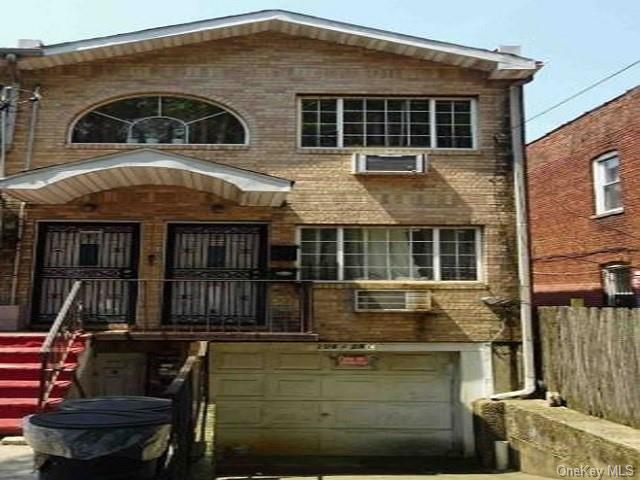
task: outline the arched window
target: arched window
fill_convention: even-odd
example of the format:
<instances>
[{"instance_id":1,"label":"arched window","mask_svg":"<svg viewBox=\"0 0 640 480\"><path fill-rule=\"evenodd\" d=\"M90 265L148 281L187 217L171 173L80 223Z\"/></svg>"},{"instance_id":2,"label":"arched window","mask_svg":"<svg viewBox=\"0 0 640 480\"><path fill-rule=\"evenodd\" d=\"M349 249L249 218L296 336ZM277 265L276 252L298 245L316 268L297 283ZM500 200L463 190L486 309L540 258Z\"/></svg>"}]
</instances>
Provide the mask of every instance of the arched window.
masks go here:
<instances>
[{"instance_id":1,"label":"arched window","mask_svg":"<svg viewBox=\"0 0 640 480\"><path fill-rule=\"evenodd\" d=\"M71 137L72 143L119 143L142 144L246 144L246 134L244 126L235 114L219 106L195 99L175 96L139 96L115 101L98 107L81 117L74 125Z\"/></svg>"}]
</instances>

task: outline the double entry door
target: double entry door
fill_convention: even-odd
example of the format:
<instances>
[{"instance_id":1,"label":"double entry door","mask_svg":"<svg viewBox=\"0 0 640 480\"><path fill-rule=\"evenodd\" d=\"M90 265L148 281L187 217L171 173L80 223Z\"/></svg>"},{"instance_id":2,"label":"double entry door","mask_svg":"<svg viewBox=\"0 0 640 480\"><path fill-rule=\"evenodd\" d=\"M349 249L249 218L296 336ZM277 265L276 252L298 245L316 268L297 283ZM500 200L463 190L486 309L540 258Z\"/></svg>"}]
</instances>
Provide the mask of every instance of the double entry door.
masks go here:
<instances>
[{"instance_id":1,"label":"double entry door","mask_svg":"<svg viewBox=\"0 0 640 480\"><path fill-rule=\"evenodd\" d=\"M163 320L165 324L217 327L239 327L261 325L264 321L265 284L255 280L262 277L266 264L266 226L257 224L168 224L164 279L138 279L139 252L145 250L145 246L140 247L139 225L135 223L50 222L39 224L32 317L34 323L52 323L76 280L83 280L82 299L84 321L90 323L134 323L138 291L141 282L149 281L160 287Z\"/></svg>"}]
</instances>

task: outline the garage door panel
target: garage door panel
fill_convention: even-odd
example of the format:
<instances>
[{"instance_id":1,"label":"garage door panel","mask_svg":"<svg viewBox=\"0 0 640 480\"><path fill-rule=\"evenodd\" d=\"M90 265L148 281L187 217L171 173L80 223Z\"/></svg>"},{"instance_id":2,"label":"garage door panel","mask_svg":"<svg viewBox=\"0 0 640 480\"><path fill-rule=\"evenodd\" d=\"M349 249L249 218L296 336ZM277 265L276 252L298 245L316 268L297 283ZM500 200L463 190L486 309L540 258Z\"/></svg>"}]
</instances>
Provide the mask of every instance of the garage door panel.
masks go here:
<instances>
[{"instance_id":1,"label":"garage door panel","mask_svg":"<svg viewBox=\"0 0 640 480\"><path fill-rule=\"evenodd\" d=\"M218 425L237 425L260 426L263 422L263 407L262 402L247 402L232 400L230 401L217 401L216 406L216 416Z\"/></svg>"},{"instance_id":2,"label":"garage door panel","mask_svg":"<svg viewBox=\"0 0 640 480\"><path fill-rule=\"evenodd\" d=\"M263 403L263 416L264 426L274 427L291 426L298 427L307 426L311 428L317 428L318 419L321 417L321 406L319 402L267 402Z\"/></svg>"},{"instance_id":3,"label":"garage door panel","mask_svg":"<svg viewBox=\"0 0 640 480\"><path fill-rule=\"evenodd\" d=\"M322 369L323 357L315 353L284 353L276 356L275 368L295 370L318 370Z\"/></svg>"},{"instance_id":4,"label":"garage door panel","mask_svg":"<svg viewBox=\"0 0 640 480\"><path fill-rule=\"evenodd\" d=\"M369 374L362 374L360 375L339 376L337 375L324 377L322 387L322 396L324 399L345 400L367 400L378 396L380 391L377 376Z\"/></svg>"},{"instance_id":5,"label":"garage door panel","mask_svg":"<svg viewBox=\"0 0 640 480\"><path fill-rule=\"evenodd\" d=\"M213 359L214 369L219 370L252 369L257 370L261 370L265 367L266 361L266 352L252 351L247 352L219 352L213 355Z\"/></svg>"},{"instance_id":6,"label":"garage door panel","mask_svg":"<svg viewBox=\"0 0 640 480\"><path fill-rule=\"evenodd\" d=\"M322 389L321 381L321 377L312 375L304 376L299 376L279 375L275 374L270 376L268 383L268 389L265 393L267 399L272 400L281 399L279 400L296 399L316 399L320 397Z\"/></svg>"},{"instance_id":7,"label":"garage door panel","mask_svg":"<svg viewBox=\"0 0 640 480\"><path fill-rule=\"evenodd\" d=\"M443 429L452 429L452 413L450 404L442 402L437 403L424 403L414 404L400 403L396 404L388 403L378 405L377 411L378 417L378 426L382 428L410 429L424 429L428 428Z\"/></svg>"},{"instance_id":8,"label":"garage door panel","mask_svg":"<svg viewBox=\"0 0 640 480\"><path fill-rule=\"evenodd\" d=\"M406 401L410 402L421 401L436 401L449 402L451 399L451 378L447 377L432 375L426 375L422 376L398 377L388 379L383 387L384 398L391 401Z\"/></svg>"},{"instance_id":9,"label":"garage door panel","mask_svg":"<svg viewBox=\"0 0 640 480\"><path fill-rule=\"evenodd\" d=\"M216 443L222 451L239 451L244 454L255 455L317 455L321 450L321 432L305 429L284 429L270 428L267 432L263 429L242 429L226 428L218 431Z\"/></svg>"},{"instance_id":10,"label":"garage door panel","mask_svg":"<svg viewBox=\"0 0 640 480\"><path fill-rule=\"evenodd\" d=\"M264 393L264 376L260 374L249 374L237 375L221 373L217 375L214 375L212 385L212 397L215 399L234 396L243 397L251 396L262 397Z\"/></svg>"},{"instance_id":11,"label":"garage door panel","mask_svg":"<svg viewBox=\"0 0 640 480\"><path fill-rule=\"evenodd\" d=\"M326 431L323 436L322 449L327 455L400 456L443 456L449 453L453 447L449 431L439 431L427 430L406 432L388 431L354 430L348 431Z\"/></svg>"},{"instance_id":12,"label":"garage door panel","mask_svg":"<svg viewBox=\"0 0 640 480\"><path fill-rule=\"evenodd\" d=\"M440 352L436 354L423 353L421 354L391 354L385 357L385 362L388 369L392 371L412 371L439 372L447 367L447 365L453 363L454 357L446 352Z\"/></svg>"}]
</instances>

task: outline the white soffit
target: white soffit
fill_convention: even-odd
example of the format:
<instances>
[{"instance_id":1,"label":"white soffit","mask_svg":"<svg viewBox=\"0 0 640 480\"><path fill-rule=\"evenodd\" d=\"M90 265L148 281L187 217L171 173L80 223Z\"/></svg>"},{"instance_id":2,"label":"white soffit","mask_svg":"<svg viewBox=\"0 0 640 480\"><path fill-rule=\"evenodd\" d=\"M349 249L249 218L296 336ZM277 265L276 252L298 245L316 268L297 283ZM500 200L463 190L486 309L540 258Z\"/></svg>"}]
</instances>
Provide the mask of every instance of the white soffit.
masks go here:
<instances>
[{"instance_id":1,"label":"white soffit","mask_svg":"<svg viewBox=\"0 0 640 480\"><path fill-rule=\"evenodd\" d=\"M37 204L62 204L85 195L109 189L140 185L161 185L180 186L211 193L246 206L281 206L293 185L292 181L230 166L149 149L142 149L81 161L41 168L0 179L0 190L13 198Z\"/></svg>"},{"instance_id":2,"label":"white soffit","mask_svg":"<svg viewBox=\"0 0 640 480\"><path fill-rule=\"evenodd\" d=\"M529 78L542 66L540 62L514 54L464 46L371 28L280 10L267 10L245 14L157 28L42 47L41 55L20 58L20 68L25 69L36 69L141 53L161 49L219 39L248 35L266 31L271 31L392 53L462 67L490 72L490 78L505 79Z\"/></svg>"}]
</instances>

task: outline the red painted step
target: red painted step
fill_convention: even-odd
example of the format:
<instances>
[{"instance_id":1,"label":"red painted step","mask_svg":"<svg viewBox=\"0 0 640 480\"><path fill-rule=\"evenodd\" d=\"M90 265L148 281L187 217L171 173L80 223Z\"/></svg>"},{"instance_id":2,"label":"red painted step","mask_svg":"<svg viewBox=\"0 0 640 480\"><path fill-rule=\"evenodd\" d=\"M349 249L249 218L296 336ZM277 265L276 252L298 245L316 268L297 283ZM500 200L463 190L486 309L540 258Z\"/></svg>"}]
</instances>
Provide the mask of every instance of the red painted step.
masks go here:
<instances>
[{"instance_id":1,"label":"red painted step","mask_svg":"<svg viewBox=\"0 0 640 480\"><path fill-rule=\"evenodd\" d=\"M21 333L0 333L0 437L10 435L20 435L22 430L22 418L36 412L40 390L41 366L40 350L46 338L46 334L40 333ZM63 400L71 387L72 372L77 368L78 355L84 350L88 336L80 336L75 342L66 360L64 370L60 372L46 407L47 410L56 408Z\"/></svg>"}]
</instances>

